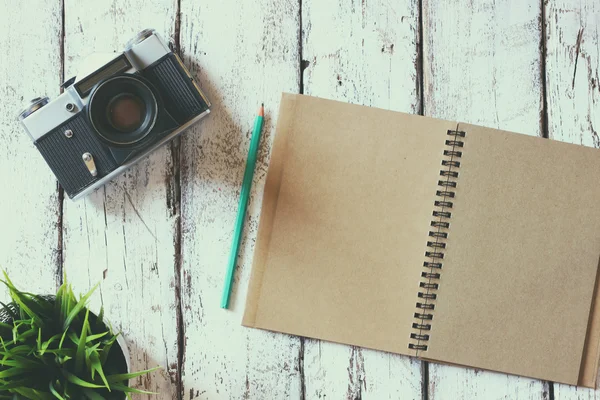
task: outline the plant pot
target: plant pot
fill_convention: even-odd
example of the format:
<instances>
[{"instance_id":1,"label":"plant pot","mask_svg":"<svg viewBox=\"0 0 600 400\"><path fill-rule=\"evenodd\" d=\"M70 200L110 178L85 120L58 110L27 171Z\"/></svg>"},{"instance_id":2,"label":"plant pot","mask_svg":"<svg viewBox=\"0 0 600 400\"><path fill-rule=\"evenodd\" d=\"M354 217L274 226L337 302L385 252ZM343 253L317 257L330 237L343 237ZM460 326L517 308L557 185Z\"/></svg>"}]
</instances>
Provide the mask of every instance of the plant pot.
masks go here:
<instances>
[{"instance_id":1,"label":"plant pot","mask_svg":"<svg viewBox=\"0 0 600 400\"><path fill-rule=\"evenodd\" d=\"M114 346L110 349L109 358L106 362L115 368L118 373L131 373L130 355L125 341L122 335L118 335L116 341L117 346ZM10 312L4 307L0 307L0 322L12 324L13 318ZM112 391L110 394L103 394L103 397L107 400L125 400L127 397L125 393ZM97 324L98 316L97 314L90 310L89 319L90 325ZM13 311L19 311L19 307L16 303L12 302L5 305ZM41 296L53 304L57 296L52 295ZM104 320L100 322L106 329L112 331L109 324Z\"/></svg>"}]
</instances>

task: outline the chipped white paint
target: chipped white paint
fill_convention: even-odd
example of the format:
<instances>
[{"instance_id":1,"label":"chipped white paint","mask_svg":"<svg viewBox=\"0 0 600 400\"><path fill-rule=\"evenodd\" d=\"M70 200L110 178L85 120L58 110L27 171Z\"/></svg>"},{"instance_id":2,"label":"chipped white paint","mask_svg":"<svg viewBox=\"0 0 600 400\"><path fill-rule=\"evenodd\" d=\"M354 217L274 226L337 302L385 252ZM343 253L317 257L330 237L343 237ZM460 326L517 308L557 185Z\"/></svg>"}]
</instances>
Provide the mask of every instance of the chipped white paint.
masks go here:
<instances>
[{"instance_id":1,"label":"chipped white paint","mask_svg":"<svg viewBox=\"0 0 600 400\"><path fill-rule=\"evenodd\" d=\"M301 60L306 60L302 83L307 94L385 108L460 120L538 135L544 129L541 38L542 9L538 0L440 2L423 0L423 78L418 74L419 0L356 0L340 1L300 0L238 0L206 1L188 0L65 1L64 63L66 79L76 72L79 61L91 52L120 51L129 38L143 28L154 27L167 38L180 41L183 58L214 104L213 115L174 144L161 149L112 183L77 204L65 198L62 222L56 182L43 160L13 117L24 100L40 95L57 96L61 72L61 3L36 0L25 8L10 0L0 0L0 48L4 57L0 69L0 181L4 189L0 198L0 266L7 269L16 283L41 292L53 292L59 279L59 230L62 223L64 267L79 293L101 281L93 306L105 305L107 316L128 340L134 369L163 365L164 369L136 383L161 394L156 399L320 399L409 399L421 397L421 362L386 353L248 329L240 327L278 103L282 91L299 92ZM547 3L545 11L547 118L549 135L555 139L598 147L600 81L598 77L600 8L594 0L561 0ZM429 397L433 399L512 398L549 399L549 383L466 368L429 364ZM218 308L253 118L260 103L265 102L267 116L230 312ZM599 392L553 384L555 399L593 399ZM178 328L180 304L184 324ZM182 26L176 24L179 4ZM424 103L420 104L422 78ZM178 197L181 180L181 205Z\"/></svg>"},{"instance_id":2,"label":"chipped white paint","mask_svg":"<svg viewBox=\"0 0 600 400\"><path fill-rule=\"evenodd\" d=\"M546 7L547 66L546 83L548 95L548 128L550 137L558 140L600 148L600 68L600 3L592 0L561 0L548 3Z\"/></svg>"},{"instance_id":3,"label":"chipped white paint","mask_svg":"<svg viewBox=\"0 0 600 400\"><path fill-rule=\"evenodd\" d=\"M173 167L169 144L133 167L124 175L82 200L75 202L64 199L64 266L69 279L77 290L83 292L97 283L102 282L92 306L104 305L106 316L116 329L122 330L129 347L133 371L160 366L164 369L137 380L136 384L148 390L160 393L160 399L177 399L177 345L175 255L176 224L178 216L174 204L174 188ZM147 1L130 0L123 3L65 1L65 78L77 73L79 62L92 52L123 51L126 42L144 28L155 27L167 40L173 33L176 8L175 2L161 0ZM155 398L144 394L138 399Z\"/></svg>"},{"instance_id":4,"label":"chipped white paint","mask_svg":"<svg viewBox=\"0 0 600 400\"><path fill-rule=\"evenodd\" d=\"M599 78L600 70L600 4L595 0L561 0L550 2L546 5L546 47L547 51L546 80L548 111L548 127L549 137L562 141L600 148L600 82ZM600 391L554 383L554 392L556 400L591 400L600 398Z\"/></svg>"},{"instance_id":5,"label":"chipped white paint","mask_svg":"<svg viewBox=\"0 0 600 400\"><path fill-rule=\"evenodd\" d=\"M37 292L52 293L56 290L59 254L57 250L59 213L58 204L58 192L55 179L29 137L16 120L16 116L25 102L35 97L47 95L54 96L58 94L60 63L60 5L38 0L31 2L30 7L38 12L26 13L18 2L0 0L0 52L2 59L0 66L0 203L0 267L7 270L15 284ZM7 299L2 286L3 302Z\"/></svg>"},{"instance_id":6,"label":"chipped white paint","mask_svg":"<svg viewBox=\"0 0 600 400\"><path fill-rule=\"evenodd\" d=\"M541 136L542 85L541 80L540 23L541 9L539 0L512 0L504 2L489 0L475 2L464 0L451 3L431 0L423 0L425 115L462 121ZM429 367L429 395L431 399L521 398L539 399L548 395L547 384L532 379L431 363ZM432 327L432 335L435 335L435 320Z\"/></svg>"},{"instance_id":7,"label":"chipped white paint","mask_svg":"<svg viewBox=\"0 0 600 400\"><path fill-rule=\"evenodd\" d=\"M304 93L311 95L377 107L415 113L419 112L419 99L417 70L418 14L418 4L417 0L387 1L338 1L304 0L302 11L302 58L307 61L304 73ZM307 339L304 343L304 380L307 399L335 399L339 398L356 399L416 399L421 397L421 374L419 361L398 355Z\"/></svg>"},{"instance_id":8,"label":"chipped white paint","mask_svg":"<svg viewBox=\"0 0 600 400\"><path fill-rule=\"evenodd\" d=\"M182 0L181 43L184 61L191 69L212 102L214 112L192 132L182 138L182 235L183 269L181 288L185 326L185 350L183 372L184 399L264 399L297 399L301 396L300 371L300 339L293 337L240 327L245 299L274 123L282 90L297 92L299 84L298 5L297 0L277 1L269 0L247 1L230 0L214 1ZM220 309L220 300L231 243L237 206L253 120L262 101L265 105L266 118L246 223L245 235L242 242L230 311Z\"/></svg>"}]
</instances>

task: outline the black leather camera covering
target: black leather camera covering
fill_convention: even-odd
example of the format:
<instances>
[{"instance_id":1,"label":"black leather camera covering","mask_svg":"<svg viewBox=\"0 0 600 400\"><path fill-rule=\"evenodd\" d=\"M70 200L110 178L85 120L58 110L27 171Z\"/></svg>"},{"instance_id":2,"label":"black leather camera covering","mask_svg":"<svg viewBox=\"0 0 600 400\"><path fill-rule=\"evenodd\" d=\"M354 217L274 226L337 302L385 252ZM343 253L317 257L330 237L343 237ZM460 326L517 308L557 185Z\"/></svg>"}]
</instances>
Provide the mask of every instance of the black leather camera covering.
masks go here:
<instances>
[{"instance_id":1,"label":"black leather camera covering","mask_svg":"<svg viewBox=\"0 0 600 400\"><path fill-rule=\"evenodd\" d=\"M169 113L180 125L197 116L208 109L208 106L196 89L192 81L181 67L174 53L170 53L142 71L141 75L153 84L162 98L165 107Z\"/></svg>"},{"instance_id":2,"label":"black leather camera covering","mask_svg":"<svg viewBox=\"0 0 600 400\"><path fill-rule=\"evenodd\" d=\"M87 120L84 113L81 112L39 139L35 144L54 173L67 194L72 197L118 167L107 147L98 137ZM98 173L96 177L91 176L82 159L82 155L87 152L93 155ZM73 136L69 138L64 134L67 129L73 131Z\"/></svg>"}]
</instances>

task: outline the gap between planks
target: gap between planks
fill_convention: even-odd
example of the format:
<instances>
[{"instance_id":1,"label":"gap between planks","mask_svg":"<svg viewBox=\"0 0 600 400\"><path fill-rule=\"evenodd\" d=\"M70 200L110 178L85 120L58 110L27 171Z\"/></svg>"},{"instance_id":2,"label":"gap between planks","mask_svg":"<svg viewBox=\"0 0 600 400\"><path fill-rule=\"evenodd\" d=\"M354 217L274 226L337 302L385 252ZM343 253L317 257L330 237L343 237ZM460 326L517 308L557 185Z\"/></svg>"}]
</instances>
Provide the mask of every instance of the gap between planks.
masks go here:
<instances>
[{"instance_id":1,"label":"gap between planks","mask_svg":"<svg viewBox=\"0 0 600 400\"><path fill-rule=\"evenodd\" d=\"M172 170L171 172L173 179L168 181L173 181L171 204L168 204L176 218L174 241L174 247L175 251L174 258L175 295L176 309L177 356L176 387L177 399L182 400L184 395L184 388L182 375L183 363L185 355L185 326L183 318L181 291L182 255L182 226L181 203L181 140L178 136L170 143L170 147L172 160ZM173 37L173 51L181 57L180 37L181 33L181 0L176 1L175 19Z\"/></svg>"}]
</instances>

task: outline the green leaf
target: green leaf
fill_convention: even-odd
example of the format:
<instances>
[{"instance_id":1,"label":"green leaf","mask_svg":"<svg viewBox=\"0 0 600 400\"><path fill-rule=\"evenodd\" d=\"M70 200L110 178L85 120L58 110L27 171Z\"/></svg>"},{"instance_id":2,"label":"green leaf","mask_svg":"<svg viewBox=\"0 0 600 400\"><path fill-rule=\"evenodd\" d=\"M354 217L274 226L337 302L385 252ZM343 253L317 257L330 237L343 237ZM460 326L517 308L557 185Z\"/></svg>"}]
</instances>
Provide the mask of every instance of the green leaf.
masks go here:
<instances>
[{"instance_id":1,"label":"green leaf","mask_svg":"<svg viewBox=\"0 0 600 400\"><path fill-rule=\"evenodd\" d=\"M61 298L61 324L64 328L65 321L70 311L70 302L71 298L69 292L69 288L66 283L64 284L63 285L63 292Z\"/></svg>"},{"instance_id":2,"label":"green leaf","mask_svg":"<svg viewBox=\"0 0 600 400\"><path fill-rule=\"evenodd\" d=\"M141 376L155 371L161 369L161 367L156 367L154 368L142 371L135 372L133 373L115 374L107 376L108 383L121 382Z\"/></svg>"},{"instance_id":3,"label":"green leaf","mask_svg":"<svg viewBox=\"0 0 600 400\"><path fill-rule=\"evenodd\" d=\"M12 330L13 326L9 324L1 322L0 323L0 329Z\"/></svg>"},{"instance_id":4,"label":"green leaf","mask_svg":"<svg viewBox=\"0 0 600 400\"><path fill-rule=\"evenodd\" d=\"M42 340L42 333L41 328L38 328L38 336L36 342L38 351L39 350L41 350Z\"/></svg>"},{"instance_id":5,"label":"green leaf","mask_svg":"<svg viewBox=\"0 0 600 400\"><path fill-rule=\"evenodd\" d=\"M111 385L112 389L123 392L128 393L149 394L158 394L158 393L147 391L139 390L141 389L132 388L123 384L119 384L115 383Z\"/></svg>"},{"instance_id":6,"label":"green leaf","mask_svg":"<svg viewBox=\"0 0 600 400\"><path fill-rule=\"evenodd\" d=\"M99 285L98 283L84 296L80 300L69 312L67 317L63 325L63 330L67 330L70 326L73 320L85 306L89 298Z\"/></svg>"},{"instance_id":7,"label":"green leaf","mask_svg":"<svg viewBox=\"0 0 600 400\"><path fill-rule=\"evenodd\" d=\"M96 328L97 330L101 330L105 329L104 318L104 309L103 305L102 305L99 313L97 317L98 317L96 321Z\"/></svg>"},{"instance_id":8,"label":"green leaf","mask_svg":"<svg viewBox=\"0 0 600 400\"><path fill-rule=\"evenodd\" d=\"M86 341L89 343L90 342L94 340L96 340L103 337L109 333L107 330L106 332L98 334L96 334L88 336Z\"/></svg>"},{"instance_id":9,"label":"green leaf","mask_svg":"<svg viewBox=\"0 0 600 400\"><path fill-rule=\"evenodd\" d=\"M54 387L54 383L52 380L49 385L50 392L58 399L61 400L67 400L57 392Z\"/></svg>"},{"instance_id":10,"label":"green leaf","mask_svg":"<svg viewBox=\"0 0 600 400\"><path fill-rule=\"evenodd\" d=\"M111 389L106 377L103 371L102 365L98 356L97 352L94 352L90 355L92 370L92 372L96 370L110 393Z\"/></svg>"},{"instance_id":11,"label":"green leaf","mask_svg":"<svg viewBox=\"0 0 600 400\"><path fill-rule=\"evenodd\" d=\"M13 355L9 360L6 356L0 361L0 365L5 366L11 366L25 368L30 368L34 369L39 368L44 368L45 365L37 361L17 355ZM1 385L0 388L1 390Z\"/></svg>"},{"instance_id":12,"label":"green leaf","mask_svg":"<svg viewBox=\"0 0 600 400\"><path fill-rule=\"evenodd\" d=\"M54 309L55 315L58 315L60 324L62 326L66 317L66 315L63 311L64 294L66 289L66 283L63 283L59 288L56 294L54 305Z\"/></svg>"},{"instance_id":13,"label":"green leaf","mask_svg":"<svg viewBox=\"0 0 600 400\"><path fill-rule=\"evenodd\" d=\"M78 345L79 343L79 336L78 336L73 332L69 332L67 336L73 344Z\"/></svg>"},{"instance_id":14,"label":"green leaf","mask_svg":"<svg viewBox=\"0 0 600 400\"><path fill-rule=\"evenodd\" d=\"M93 388L103 388L104 386L99 385L88 382L67 371L63 371L68 381L74 384L82 387Z\"/></svg>"},{"instance_id":15,"label":"green leaf","mask_svg":"<svg viewBox=\"0 0 600 400\"><path fill-rule=\"evenodd\" d=\"M83 389L83 392L88 399L89 400L107 400L103 396L97 393L97 392L90 389Z\"/></svg>"},{"instance_id":16,"label":"green leaf","mask_svg":"<svg viewBox=\"0 0 600 400\"><path fill-rule=\"evenodd\" d=\"M0 378L6 378L30 373L31 371L26 368L14 367L1 371L0 372Z\"/></svg>"},{"instance_id":17,"label":"green leaf","mask_svg":"<svg viewBox=\"0 0 600 400\"><path fill-rule=\"evenodd\" d=\"M88 355L94 352L96 352L97 353L99 348L101 344L102 343L97 343L91 346L86 348L86 351Z\"/></svg>"},{"instance_id":18,"label":"green leaf","mask_svg":"<svg viewBox=\"0 0 600 400\"><path fill-rule=\"evenodd\" d=\"M18 346L10 347L10 345L8 351L0 351L0 355L9 355L11 356L16 354L17 355L28 354L32 348L30 346L26 345L20 345Z\"/></svg>"},{"instance_id":19,"label":"green leaf","mask_svg":"<svg viewBox=\"0 0 600 400\"><path fill-rule=\"evenodd\" d=\"M50 345L51 344L55 341L61 337L61 335L60 334L56 334L46 341L42 343L41 349L39 350L39 354L42 355L44 354Z\"/></svg>"},{"instance_id":20,"label":"green leaf","mask_svg":"<svg viewBox=\"0 0 600 400\"><path fill-rule=\"evenodd\" d=\"M24 387L16 388L11 390L31 400L56 400L54 396L49 393L39 391L34 389Z\"/></svg>"},{"instance_id":21,"label":"green leaf","mask_svg":"<svg viewBox=\"0 0 600 400\"><path fill-rule=\"evenodd\" d=\"M9 390L24 387L29 387L33 386L34 382L32 378L30 377L21 377L17 378L12 378L9 380L2 380L5 382L10 382L8 383L3 384L3 389L5 390Z\"/></svg>"},{"instance_id":22,"label":"green leaf","mask_svg":"<svg viewBox=\"0 0 600 400\"><path fill-rule=\"evenodd\" d=\"M83 368L86 355L85 349L89 319L89 309L87 309L79 341L77 348L76 356L75 361L76 359L76 372L79 373L83 372Z\"/></svg>"},{"instance_id":23,"label":"green leaf","mask_svg":"<svg viewBox=\"0 0 600 400\"><path fill-rule=\"evenodd\" d=\"M59 343L59 349L62 349L63 343L65 338L67 334L67 330L66 329L63 333L63 334Z\"/></svg>"},{"instance_id":24,"label":"green leaf","mask_svg":"<svg viewBox=\"0 0 600 400\"><path fill-rule=\"evenodd\" d=\"M113 345L116 341L118 336L118 334L111 336L111 338L107 342L103 350L103 351L100 355L100 359L103 366L105 365L108 358L108 356Z\"/></svg>"},{"instance_id":25,"label":"green leaf","mask_svg":"<svg viewBox=\"0 0 600 400\"><path fill-rule=\"evenodd\" d=\"M42 305L47 304L47 302L45 302L38 296L27 293L23 293L16 288L9 279L5 271L4 274L6 280L2 281L8 288L12 299L19 307L21 312L23 312L33 319L38 326L44 326L44 322L41 316L42 315L48 316L47 308Z\"/></svg>"},{"instance_id":26,"label":"green leaf","mask_svg":"<svg viewBox=\"0 0 600 400\"><path fill-rule=\"evenodd\" d=\"M69 356L65 356L61 358L60 357L59 363L62 365L68 361L72 359L73 358Z\"/></svg>"}]
</instances>

